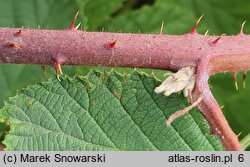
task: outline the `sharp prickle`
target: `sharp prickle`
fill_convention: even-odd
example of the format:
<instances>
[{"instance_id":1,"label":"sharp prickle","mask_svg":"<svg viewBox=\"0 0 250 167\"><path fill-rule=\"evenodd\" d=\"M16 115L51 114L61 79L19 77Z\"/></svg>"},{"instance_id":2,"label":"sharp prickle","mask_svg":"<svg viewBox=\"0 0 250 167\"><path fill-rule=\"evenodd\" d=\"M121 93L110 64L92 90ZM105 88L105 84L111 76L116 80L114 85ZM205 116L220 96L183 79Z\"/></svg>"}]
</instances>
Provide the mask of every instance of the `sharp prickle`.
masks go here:
<instances>
[{"instance_id":1,"label":"sharp prickle","mask_svg":"<svg viewBox=\"0 0 250 167\"><path fill-rule=\"evenodd\" d=\"M191 34L195 34L197 30L197 28L201 20L204 15L204 14L201 16L200 17L195 24L190 33Z\"/></svg>"},{"instance_id":2,"label":"sharp prickle","mask_svg":"<svg viewBox=\"0 0 250 167\"><path fill-rule=\"evenodd\" d=\"M78 27L79 25L80 27L79 23L77 27L75 27L75 23L79 13L79 10L74 17L69 27L69 30L76 30Z\"/></svg>"},{"instance_id":3,"label":"sharp prickle","mask_svg":"<svg viewBox=\"0 0 250 167\"><path fill-rule=\"evenodd\" d=\"M243 79L243 88L246 88L246 82L247 76L247 72L243 72L243 77L242 75Z\"/></svg>"},{"instance_id":4,"label":"sharp prickle","mask_svg":"<svg viewBox=\"0 0 250 167\"><path fill-rule=\"evenodd\" d=\"M162 21L160 29L160 35L164 34L163 33L164 25L164 21Z\"/></svg>"},{"instance_id":5,"label":"sharp prickle","mask_svg":"<svg viewBox=\"0 0 250 167\"><path fill-rule=\"evenodd\" d=\"M231 72L231 74L234 80L235 89L238 90L237 76L238 73L236 72Z\"/></svg>"},{"instance_id":6,"label":"sharp prickle","mask_svg":"<svg viewBox=\"0 0 250 167\"><path fill-rule=\"evenodd\" d=\"M246 22L247 21L244 21L241 26L240 32L239 35L244 35L244 26Z\"/></svg>"}]
</instances>

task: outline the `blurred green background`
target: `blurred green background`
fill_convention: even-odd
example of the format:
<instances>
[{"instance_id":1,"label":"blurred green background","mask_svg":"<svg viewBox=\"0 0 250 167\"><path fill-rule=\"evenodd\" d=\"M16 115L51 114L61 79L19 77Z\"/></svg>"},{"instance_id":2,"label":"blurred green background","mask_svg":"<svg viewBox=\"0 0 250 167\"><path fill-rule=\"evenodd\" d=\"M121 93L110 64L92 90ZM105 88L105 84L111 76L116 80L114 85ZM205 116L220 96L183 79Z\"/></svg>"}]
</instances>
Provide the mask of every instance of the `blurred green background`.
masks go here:
<instances>
[{"instance_id":1,"label":"blurred green background","mask_svg":"<svg viewBox=\"0 0 250 167\"><path fill-rule=\"evenodd\" d=\"M183 34L189 31L198 18L204 13L204 16L198 28L198 32L202 34L209 28L209 35L219 35L224 33L228 35L237 34L243 21L248 21L245 26L245 33L249 32L250 20L250 1L242 0L147 0L0 0L0 27L19 27L53 29L64 29L68 27L77 11L81 11L77 21L82 23L81 28L87 31L131 32L136 33L159 33L161 22L165 21L164 33L173 34ZM223 111L236 134L240 134L240 139L250 133L250 128L249 124L250 120L250 79L247 79L247 88L243 90L242 85L241 73L238 77L239 91L235 90L232 78L227 74L220 74L211 77L210 82L211 88L216 98L220 104L224 106ZM0 65L0 108L2 108L6 100L17 93L23 88L30 84L32 84L47 80L43 74L41 66L37 65L5 65ZM64 73L71 76L76 75L85 75L93 67L63 67ZM7 128L4 124L0 124L0 140L2 140ZM159 79L163 79L164 71L154 71ZM47 71L49 77L54 77L54 71L48 66ZM119 67L118 71L128 72L133 69L120 69ZM102 70L105 67L94 67ZM152 70L146 70L146 72L152 72Z\"/></svg>"}]
</instances>

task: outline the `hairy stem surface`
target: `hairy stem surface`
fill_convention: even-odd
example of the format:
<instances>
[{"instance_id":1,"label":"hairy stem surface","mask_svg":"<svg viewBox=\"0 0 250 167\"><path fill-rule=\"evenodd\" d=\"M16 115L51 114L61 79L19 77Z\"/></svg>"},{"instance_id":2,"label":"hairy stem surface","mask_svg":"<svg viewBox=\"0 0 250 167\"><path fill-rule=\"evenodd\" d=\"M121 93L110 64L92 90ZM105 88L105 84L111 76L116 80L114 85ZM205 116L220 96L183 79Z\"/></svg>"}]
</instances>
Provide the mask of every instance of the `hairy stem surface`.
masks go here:
<instances>
[{"instance_id":1,"label":"hairy stem surface","mask_svg":"<svg viewBox=\"0 0 250 167\"><path fill-rule=\"evenodd\" d=\"M232 72L245 71L250 69L250 36L242 33L234 36L206 36L197 34L195 31L184 35L141 34L108 33L100 32L86 32L73 29L69 30L36 30L28 29L0 28L0 63L52 65L59 72L61 65L76 65L122 67L135 67L161 69L176 71L184 67L192 66L196 68L196 86L193 92L194 101L198 99L201 95L204 97L198 106L212 128L212 132L216 134L224 145L227 150L242 150L237 137L229 126L218 104L212 95L207 82L209 75L221 72Z\"/></svg>"}]
</instances>

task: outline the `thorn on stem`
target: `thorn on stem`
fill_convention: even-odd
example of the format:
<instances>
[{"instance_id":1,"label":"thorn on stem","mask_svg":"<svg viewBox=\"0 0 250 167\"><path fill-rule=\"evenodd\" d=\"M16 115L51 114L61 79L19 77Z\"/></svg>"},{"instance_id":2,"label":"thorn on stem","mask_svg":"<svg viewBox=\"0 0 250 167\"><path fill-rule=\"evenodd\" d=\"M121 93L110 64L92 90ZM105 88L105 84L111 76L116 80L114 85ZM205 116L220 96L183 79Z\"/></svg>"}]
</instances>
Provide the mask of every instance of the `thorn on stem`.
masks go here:
<instances>
[{"instance_id":1,"label":"thorn on stem","mask_svg":"<svg viewBox=\"0 0 250 167\"><path fill-rule=\"evenodd\" d=\"M18 32L14 33L14 36L17 37L21 35L22 30L20 29Z\"/></svg>"},{"instance_id":2,"label":"thorn on stem","mask_svg":"<svg viewBox=\"0 0 250 167\"><path fill-rule=\"evenodd\" d=\"M235 89L238 90L237 76L237 72L231 72L231 74L234 80Z\"/></svg>"},{"instance_id":3,"label":"thorn on stem","mask_svg":"<svg viewBox=\"0 0 250 167\"><path fill-rule=\"evenodd\" d=\"M10 42L6 44L5 43L4 47L11 48L17 48L17 49L21 48L20 44L19 44L15 42Z\"/></svg>"},{"instance_id":4,"label":"thorn on stem","mask_svg":"<svg viewBox=\"0 0 250 167\"><path fill-rule=\"evenodd\" d=\"M195 34L200 21L201 21L201 20L204 15L204 14L201 16L200 17L195 24L190 33L191 34Z\"/></svg>"},{"instance_id":5,"label":"thorn on stem","mask_svg":"<svg viewBox=\"0 0 250 167\"><path fill-rule=\"evenodd\" d=\"M74 17L69 27L69 30L75 30L80 26L79 23L77 27L74 26L79 13L79 10Z\"/></svg>"},{"instance_id":6,"label":"thorn on stem","mask_svg":"<svg viewBox=\"0 0 250 167\"><path fill-rule=\"evenodd\" d=\"M62 76L63 74L62 69L62 65L60 64L58 64L59 72Z\"/></svg>"},{"instance_id":7,"label":"thorn on stem","mask_svg":"<svg viewBox=\"0 0 250 167\"><path fill-rule=\"evenodd\" d=\"M75 28L76 30L80 27L81 23L81 21Z\"/></svg>"},{"instance_id":8,"label":"thorn on stem","mask_svg":"<svg viewBox=\"0 0 250 167\"><path fill-rule=\"evenodd\" d=\"M247 72L243 72L243 88L246 88L246 84Z\"/></svg>"},{"instance_id":9,"label":"thorn on stem","mask_svg":"<svg viewBox=\"0 0 250 167\"><path fill-rule=\"evenodd\" d=\"M241 132L236 136L239 137L240 136L242 132Z\"/></svg>"},{"instance_id":10,"label":"thorn on stem","mask_svg":"<svg viewBox=\"0 0 250 167\"><path fill-rule=\"evenodd\" d=\"M61 81L59 76L60 74L63 75L61 67L61 64L55 63L51 66L55 69L56 73L56 76L59 82L60 81Z\"/></svg>"},{"instance_id":11,"label":"thorn on stem","mask_svg":"<svg viewBox=\"0 0 250 167\"><path fill-rule=\"evenodd\" d=\"M204 36L208 35L209 31L209 28L205 33L204 35L206 35Z\"/></svg>"},{"instance_id":12,"label":"thorn on stem","mask_svg":"<svg viewBox=\"0 0 250 167\"><path fill-rule=\"evenodd\" d=\"M42 67L45 78L47 78L46 68L45 65L41 65Z\"/></svg>"},{"instance_id":13,"label":"thorn on stem","mask_svg":"<svg viewBox=\"0 0 250 167\"><path fill-rule=\"evenodd\" d=\"M106 45L108 46L106 47L111 48L115 48L117 43L117 40L114 40Z\"/></svg>"},{"instance_id":14,"label":"thorn on stem","mask_svg":"<svg viewBox=\"0 0 250 167\"><path fill-rule=\"evenodd\" d=\"M239 34L240 35L245 35L244 32L244 26L246 22L247 21L244 21L241 26L241 28Z\"/></svg>"},{"instance_id":15,"label":"thorn on stem","mask_svg":"<svg viewBox=\"0 0 250 167\"><path fill-rule=\"evenodd\" d=\"M237 91L238 89L238 87L237 80L234 80L235 88Z\"/></svg>"},{"instance_id":16,"label":"thorn on stem","mask_svg":"<svg viewBox=\"0 0 250 167\"><path fill-rule=\"evenodd\" d=\"M218 43L218 42L221 38L221 37L225 35L226 34L222 34L222 35L218 37L218 38L211 42L212 45L214 45Z\"/></svg>"},{"instance_id":17,"label":"thorn on stem","mask_svg":"<svg viewBox=\"0 0 250 167\"><path fill-rule=\"evenodd\" d=\"M160 29L160 35L164 34L163 33L164 25L164 21L162 21Z\"/></svg>"},{"instance_id":18,"label":"thorn on stem","mask_svg":"<svg viewBox=\"0 0 250 167\"><path fill-rule=\"evenodd\" d=\"M203 100L204 96L203 95L201 96L193 103L189 106L182 110L180 110L171 115L166 122L167 127L168 126L176 119L184 115L189 112L189 111L195 107Z\"/></svg>"},{"instance_id":19,"label":"thorn on stem","mask_svg":"<svg viewBox=\"0 0 250 167\"><path fill-rule=\"evenodd\" d=\"M62 64L66 63L65 62L65 58L63 54L59 53L54 57L52 57L52 59L54 63L53 62L52 67L55 69L57 78L60 82L60 80L59 75L63 75L62 68Z\"/></svg>"}]
</instances>

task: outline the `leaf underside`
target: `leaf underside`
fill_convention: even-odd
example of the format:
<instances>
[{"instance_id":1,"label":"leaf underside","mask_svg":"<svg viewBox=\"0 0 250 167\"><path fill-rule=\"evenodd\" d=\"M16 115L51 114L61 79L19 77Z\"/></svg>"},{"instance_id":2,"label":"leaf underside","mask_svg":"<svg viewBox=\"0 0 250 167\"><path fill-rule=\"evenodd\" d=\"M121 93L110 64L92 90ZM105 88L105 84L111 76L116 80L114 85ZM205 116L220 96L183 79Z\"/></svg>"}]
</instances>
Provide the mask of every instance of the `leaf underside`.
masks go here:
<instances>
[{"instance_id":1,"label":"leaf underside","mask_svg":"<svg viewBox=\"0 0 250 167\"><path fill-rule=\"evenodd\" d=\"M154 88L161 83L153 77L136 71L130 74L125 74L121 75L114 71L101 73L97 71L92 71L85 77L76 77L72 78L66 77L61 78L61 82L55 79L50 79L48 82L30 86L8 101L0 113L1 120L8 120L11 126L11 129L5 139L6 150L223 150L223 146L215 135L210 134L210 128L199 111L195 110L183 117L174 121L172 125L168 127L165 124L166 119L173 113L178 110L184 108L187 104L186 100L181 94L174 94L168 97L161 94L154 93Z\"/></svg>"}]
</instances>

